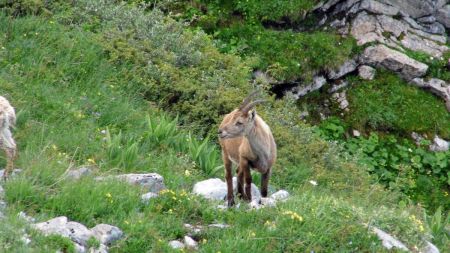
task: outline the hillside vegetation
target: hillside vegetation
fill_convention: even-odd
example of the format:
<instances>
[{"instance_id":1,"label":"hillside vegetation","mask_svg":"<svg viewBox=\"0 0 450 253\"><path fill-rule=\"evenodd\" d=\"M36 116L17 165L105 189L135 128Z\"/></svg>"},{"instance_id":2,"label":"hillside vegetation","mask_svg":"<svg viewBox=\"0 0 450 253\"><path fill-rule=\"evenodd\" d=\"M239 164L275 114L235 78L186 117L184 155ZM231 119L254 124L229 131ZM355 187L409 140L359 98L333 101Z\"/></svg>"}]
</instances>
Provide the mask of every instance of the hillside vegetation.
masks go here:
<instances>
[{"instance_id":1,"label":"hillside vegetation","mask_svg":"<svg viewBox=\"0 0 450 253\"><path fill-rule=\"evenodd\" d=\"M123 229L125 236L110 248L110 252L176 252L167 245L170 240L182 238L186 233L185 223L196 224L224 223L231 226L223 230L205 230L198 237L200 252L347 252L351 251L382 252L386 250L366 225L379 227L405 243L410 249L419 250L426 240L431 240L441 248L449 247L443 220L431 219L421 208L398 190L387 190L368 174L369 166L361 162L359 154L350 155L338 144L324 140L317 129L301 122L295 102L288 99L276 100L264 93L270 103L258 107L258 112L272 128L279 148L279 159L274 169L270 190L287 189L291 195L289 200L272 208L249 210L243 202L240 208L217 210L217 205L191 193L193 185L197 181L213 177L223 177L219 151L214 135L221 117L235 107L252 90L265 88L251 80L251 70L255 63L252 59L221 52L211 37L201 30L189 28L157 9L132 3L120 3L112 1L78 1L68 5L64 1L47 4L40 2L19 1L3 8L0 19L0 94L8 98L16 109L18 120L14 135L19 147L19 155L16 166L24 170L3 185L7 207L0 225L0 244L6 252L75 252L71 240L57 236L44 237L16 214L22 210L40 222L61 215L90 227L103 222ZM147 204L141 202L142 189L116 180L96 181L95 176L114 175L127 172L155 172L163 175L168 189ZM76 181L65 178L66 170L88 165L94 170L93 175ZM25 231L32 241L27 245L21 237ZM334 37L320 32L319 36ZM322 44L329 39L320 39Z\"/></svg>"}]
</instances>

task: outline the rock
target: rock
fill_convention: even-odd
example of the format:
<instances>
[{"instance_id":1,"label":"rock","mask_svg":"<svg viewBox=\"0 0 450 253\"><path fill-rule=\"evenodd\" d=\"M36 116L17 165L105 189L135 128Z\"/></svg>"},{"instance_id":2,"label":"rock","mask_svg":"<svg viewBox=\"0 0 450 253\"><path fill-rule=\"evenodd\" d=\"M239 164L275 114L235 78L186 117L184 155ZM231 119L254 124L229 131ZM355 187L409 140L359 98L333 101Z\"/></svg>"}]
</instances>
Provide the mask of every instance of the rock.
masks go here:
<instances>
[{"instance_id":1,"label":"rock","mask_svg":"<svg viewBox=\"0 0 450 253\"><path fill-rule=\"evenodd\" d=\"M70 239L75 242L83 246L87 246L87 242L93 235L93 234L87 227L82 224L77 222L70 221L65 224L65 228L67 229L68 234L67 234Z\"/></svg>"},{"instance_id":2,"label":"rock","mask_svg":"<svg viewBox=\"0 0 450 253\"><path fill-rule=\"evenodd\" d=\"M425 16L417 19L417 21L423 23L427 24L431 24L435 22L436 22L436 20L435 16L431 15L429 16Z\"/></svg>"},{"instance_id":3,"label":"rock","mask_svg":"<svg viewBox=\"0 0 450 253\"><path fill-rule=\"evenodd\" d=\"M444 81L436 78L432 78L427 81L426 81L422 78L414 78L411 82L411 84L413 84L419 87L430 90L434 94L443 98L446 103L446 107L449 112L450 112L450 84L448 84Z\"/></svg>"},{"instance_id":4,"label":"rock","mask_svg":"<svg viewBox=\"0 0 450 253\"><path fill-rule=\"evenodd\" d=\"M108 253L108 247L106 245L102 244L101 243L99 247L95 249L91 248L89 249L89 253Z\"/></svg>"},{"instance_id":5,"label":"rock","mask_svg":"<svg viewBox=\"0 0 450 253\"><path fill-rule=\"evenodd\" d=\"M208 227L213 228L217 228L222 229L231 227L229 226L231 225L220 223L216 223L212 224L209 224Z\"/></svg>"},{"instance_id":6,"label":"rock","mask_svg":"<svg viewBox=\"0 0 450 253\"><path fill-rule=\"evenodd\" d=\"M314 78L313 76L313 81L312 83L305 86L299 86L294 88L291 92L294 98L297 99L298 99L304 96L309 93L319 89L327 83L325 78L322 76L315 76Z\"/></svg>"},{"instance_id":7,"label":"rock","mask_svg":"<svg viewBox=\"0 0 450 253\"><path fill-rule=\"evenodd\" d=\"M402 33L406 33L408 29L408 25L405 23L386 15L380 15L376 17L381 26L383 31L392 33L395 37L399 37Z\"/></svg>"},{"instance_id":8,"label":"rock","mask_svg":"<svg viewBox=\"0 0 450 253\"><path fill-rule=\"evenodd\" d=\"M358 67L358 74L361 79L368 80L373 80L375 76L376 71L375 69L371 67L366 65L361 65L363 66Z\"/></svg>"},{"instance_id":9,"label":"rock","mask_svg":"<svg viewBox=\"0 0 450 253\"><path fill-rule=\"evenodd\" d=\"M263 198L265 197L261 198L261 205L267 207L275 207L276 205L276 200L271 197L269 198Z\"/></svg>"},{"instance_id":10,"label":"rock","mask_svg":"<svg viewBox=\"0 0 450 253\"><path fill-rule=\"evenodd\" d=\"M184 236L184 244L187 248L192 249L196 249L198 248L198 244L195 240L188 236Z\"/></svg>"},{"instance_id":11,"label":"rock","mask_svg":"<svg viewBox=\"0 0 450 253\"><path fill-rule=\"evenodd\" d=\"M449 150L449 147L450 143L436 135L433 140L433 143L429 146L430 151L439 152L444 152Z\"/></svg>"},{"instance_id":12,"label":"rock","mask_svg":"<svg viewBox=\"0 0 450 253\"><path fill-rule=\"evenodd\" d=\"M402 10L403 13L408 15L412 17L412 18L416 18L430 15L434 13L436 6L436 0L384 0L380 0L380 2L382 2L390 4L394 6L398 9Z\"/></svg>"},{"instance_id":13,"label":"rock","mask_svg":"<svg viewBox=\"0 0 450 253\"><path fill-rule=\"evenodd\" d=\"M335 93L335 92L344 88L348 86L348 82L344 81L340 81L340 83L338 84L334 84L328 91L328 93Z\"/></svg>"},{"instance_id":14,"label":"rock","mask_svg":"<svg viewBox=\"0 0 450 253\"><path fill-rule=\"evenodd\" d=\"M404 36L402 40L400 41L403 46L414 51L421 51L430 55L434 57L441 57L445 51L449 50L446 46L442 46L430 40L428 40L413 34L409 34L405 36Z\"/></svg>"},{"instance_id":15,"label":"rock","mask_svg":"<svg viewBox=\"0 0 450 253\"><path fill-rule=\"evenodd\" d=\"M387 233L375 227L373 227L372 230L378 237L382 242L382 244L385 248L390 249L391 249L394 247L402 250L409 251L407 247L401 242L396 239Z\"/></svg>"},{"instance_id":16,"label":"rock","mask_svg":"<svg viewBox=\"0 0 450 253\"><path fill-rule=\"evenodd\" d=\"M328 76L328 78L333 80L338 79L347 74L353 71L357 68L357 64L354 60L351 60L347 61L341 66L336 70L329 71Z\"/></svg>"},{"instance_id":17,"label":"rock","mask_svg":"<svg viewBox=\"0 0 450 253\"><path fill-rule=\"evenodd\" d=\"M96 180L101 181L112 178L117 178L115 179L123 180L131 184L138 185L148 189L151 192L157 193L162 190L166 188L164 184L164 180L162 176L156 173L146 173L144 174L126 174L118 175L110 177L99 177L95 178Z\"/></svg>"},{"instance_id":18,"label":"rock","mask_svg":"<svg viewBox=\"0 0 450 253\"><path fill-rule=\"evenodd\" d=\"M363 45L370 42L377 42L384 43L385 41L384 37L381 34L381 29L375 17L371 15L369 15L365 12L361 12L353 19L352 23L350 33L357 41L357 45Z\"/></svg>"},{"instance_id":19,"label":"rock","mask_svg":"<svg viewBox=\"0 0 450 253\"><path fill-rule=\"evenodd\" d=\"M258 201L252 200L249 204L250 209L260 209L262 207L259 203Z\"/></svg>"},{"instance_id":20,"label":"rock","mask_svg":"<svg viewBox=\"0 0 450 253\"><path fill-rule=\"evenodd\" d=\"M69 170L67 173L67 178L68 178L72 179L77 180L84 176L86 176L92 173L91 169L87 167L80 167L80 168L72 170Z\"/></svg>"},{"instance_id":21,"label":"rock","mask_svg":"<svg viewBox=\"0 0 450 253\"><path fill-rule=\"evenodd\" d=\"M23 171L20 169L14 169L10 175L8 176L13 177L21 173ZM3 168L1 171L0 169L0 178L3 178L4 170Z\"/></svg>"},{"instance_id":22,"label":"rock","mask_svg":"<svg viewBox=\"0 0 450 253\"><path fill-rule=\"evenodd\" d=\"M101 244L110 245L117 240L118 240L123 236L123 232L117 227L111 225L105 224L99 224L97 225L91 229L93 235L96 239L100 241Z\"/></svg>"},{"instance_id":23,"label":"rock","mask_svg":"<svg viewBox=\"0 0 450 253\"><path fill-rule=\"evenodd\" d=\"M77 243L74 243L75 251L77 253L86 253L87 251L85 247L84 246Z\"/></svg>"},{"instance_id":24,"label":"rock","mask_svg":"<svg viewBox=\"0 0 450 253\"><path fill-rule=\"evenodd\" d=\"M21 237L21 241L26 245L28 245L31 241L31 240L28 234L26 233Z\"/></svg>"},{"instance_id":25,"label":"rock","mask_svg":"<svg viewBox=\"0 0 450 253\"><path fill-rule=\"evenodd\" d=\"M433 34L437 34L444 35L445 33L445 27L441 24L439 22L435 22L431 24L423 24L424 29L422 30L425 32Z\"/></svg>"},{"instance_id":26,"label":"rock","mask_svg":"<svg viewBox=\"0 0 450 253\"><path fill-rule=\"evenodd\" d=\"M399 73L403 77L408 80L418 77L422 76L427 72L428 66L411 58L404 54L389 48L383 45L377 45L375 46L371 46L365 49L363 54L361 58L362 63L370 65L379 67L383 67L392 71Z\"/></svg>"},{"instance_id":27,"label":"rock","mask_svg":"<svg viewBox=\"0 0 450 253\"><path fill-rule=\"evenodd\" d=\"M194 185L193 192L193 193L204 197L208 199L215 200L224 200L227 194L227 187L226 183L222 181L223 180L216 178L212 178L214 179L210 179L198 182Z\"/></svg>"},{"instance_id":28,"label":"rock","mask_svg":"<svg viewBox=\"0 0 450 253\"><path fill-rule=\"evenodd\" d=\"M284 201L288 199L290 195L286 190L280 190L276 192L271 195L270 198L271 198L276 201Z\"/></svg>"},{"instance_id":29,"label":"rock","mask_svg":"<svg viewBox=\"0 0 450 253\"><path fill-rule=\"evenodd\" d=\"M425 138L419 134L415 132L412 132L411 134L411 138L415 141L416 145L420 145L421 143Z\"/></svg>"},{"instance_id":30,"label":"rock","mask_svg":"<svg viewBox=\"0 0 450 253\"><path fill-rule=\"evenodd\" d=\"M184 224L184 227L190 231L191 233L196 234L200 233L204 229L203 226L199 225Z\"/></svg>"},{"instance_id":31,"label":"rock","mask_svg":"<svg viewBox=\"0 0 450 253\"><path fill-rule=\"evenodd\" d=\"M339 104L339 108L342 110L348 109L349 103L346 97L346 92L344 91L342 92L337 92L332 95L332 99L333 97Z\"/></svg>"},{"instance_id":32,"label":"rock","mask_svg":"<svg viewBox=\"0 0 450 253\"><path fill-rule=\"evenodd\" d=\"M444 25L446 28L450 29L450 4L446 5L442 8L438 9L435 15L437 21Z\"/></svg>"},{"instance_id":33,"label":"rock","mask_svg":"<svg viewBox=\"0 0 450 253\"><path fill-rule=\"evenodd\" d=\"M390 5L373 0L363 0L360 4L359 8L367 10L369 12L376 14L383 14L393 16L397 15L399 13L399 9L395 6Z\"/></svg>"},{"instance_id":34,"label":"rock","mask_svg":"<svg viewBox=\"0 0 450 253\"><path fill-rule=\"evenodd\" d=\"M352 131L352 135L355 137L360 137L361 135L361 134L358 130L354 129Z\"/></svg>"},{"instance_id":35,"label":"rock","mask_svg":"<svg viewBox=\"0 0 450 253\"><path fill-rule=\"evenodd\" d=\"M152 192L148 192L148 193L141 195L141 201L144 203L148 203L151 198L155 198L158 197L158 194Z\"/></svg>"},{"instance_id":36,"label":"rock","mask_svg":"<svg viewBox=\"0 0 450 253\"><path fill-rule=\"evenodd\" d=\"M418 252L427 253L440 253L439 249L433 244L431 242L427 241L425 241L425 247Z\"/></svg>"},{"instance_id":37,"label":"rock","mask_svg":"<svg viewBox=\"0 0 450 253\"><path fill-rule=\"evenodd\" d=\"M169 242L169 246L173 248L174 249L181 249L185 248L185 245L181 242L177 240L174 240Z\"/></svg>"},{"instance_id":38,"label":"rock","mask_svg":"<svg viewBox=\"0 0 450 253\"><path fill-rule=\"evenodd\" d=\"M29 223L31 223L35 222L35 219L32 217L27 215L25 212L21 211L22 212L19 212L17 216L23 219Z\"/></svg>"}]
</instances>

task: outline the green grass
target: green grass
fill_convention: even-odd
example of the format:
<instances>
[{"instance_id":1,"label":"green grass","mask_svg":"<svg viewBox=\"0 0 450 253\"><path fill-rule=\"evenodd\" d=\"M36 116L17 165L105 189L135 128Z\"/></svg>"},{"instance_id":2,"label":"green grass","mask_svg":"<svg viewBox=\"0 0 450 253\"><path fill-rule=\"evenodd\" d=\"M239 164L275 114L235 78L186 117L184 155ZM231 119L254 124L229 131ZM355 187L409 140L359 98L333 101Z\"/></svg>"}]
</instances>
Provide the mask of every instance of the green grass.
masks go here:
<instances>
[{"instance_id":1,"label":"green grass","mask_svg":"<svg viewBox=\"0 0 450 253\"><path fill-rule=\"evenodd\" d=\"M240 102L247 88L248 68L238 57L221 55L204 34L183 30L182 26L156 12L147 12L122 5L105 5L99 18L90 17L81 4L72 14L59 13L62 24L46 18L30 16L13 19L0 15L0 42L0 74L0 90L18 110L18 124L14 134L19 147L18 165L24 173L6 183L7 220L0 225L0 243L10 246L6 252L45 252L61 249L71 250L67 241L58 237L43 237L13 217L22 209L40 221L62 215L91 227L99 223L109 223L122 229L126 236L111 247L111 252L172 252L167 243L171 240L182 238L186 233L183 223L200 224L224 222L232 226L226 230L207 230L200 235L200 252L260 252L333 251L384 251L381 245L363 224L374 224L398 237L411 247L420 245L422 237L430 238L429 228L411 220L411 215L416 215L421 222L422 209L410 203L398 206L403 197L396 192L386 191L349 157L342 159L337 156L339 148L317 137L311 128L294 120L291 101L275 101L258 111L271 125L279 146L279 158L271 183L272 190L284 188L291 192L292 198L278 207L249 212L245 208L222 211L215 210L216 204L189 194L194 183L215 173L218 158L216 145L207 139L198 140L193 133L213 131L222 114ZM147 205L140 203L141 189L118 181L95 182L91 177L73 182L62 177L66 169L88 164L94 168L93 176L132 172L157 172L164 176L166 185L170 189ZM32 242L28 247L17 238L21 228L29 232ZM121 34L117 28L118 24L131 29ZM102 23L92 31L91 20ZM308 180L316 180L320 185L313 187ZM169 116L179 113L179 122ZM143 27L154 27L150 34ZM177 98L169 98L169 94L177 94ZM135 26L135 22L149 26ZM138 36L127 37L126 32ZM289 212L295 212L301 219Z\"/></svg>"},{"instance_id":2,"label":"green grass","mask_svg":"<svg viewBox=\"0 0 450 253\"><path fill-rule=\"evenodd\" d=\"M348 98L352 112L346 117L346 121L353 127L357 129L368 129L395 132L404 136L408 136L412 132L424 133L431 137L437 134L443 138L450 139L450 116L446 109L442 100L427 92L407 84L398 77L392 74L382 72L377 75L377 78L372 81L349 80L353 85L348 92Z\"/></svg>"}]
</instances>

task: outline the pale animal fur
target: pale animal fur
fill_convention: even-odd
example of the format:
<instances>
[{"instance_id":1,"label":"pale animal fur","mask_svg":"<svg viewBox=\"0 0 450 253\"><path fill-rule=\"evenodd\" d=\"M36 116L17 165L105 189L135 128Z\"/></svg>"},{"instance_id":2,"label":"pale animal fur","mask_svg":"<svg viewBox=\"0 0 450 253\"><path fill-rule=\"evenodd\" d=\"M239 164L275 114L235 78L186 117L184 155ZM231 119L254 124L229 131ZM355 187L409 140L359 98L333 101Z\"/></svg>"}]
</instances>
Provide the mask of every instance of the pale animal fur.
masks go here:
<instances>
[{"instance_id":1,"label":"pale animal fur","mask_svg":"<svg viewBox=\"0 0 450 253\"><path fill-rule=\"evenodd\" d=\"M252 110L254 106L263 101L257 101L250 103L250 98L254 93L247 97L239 108L226 115L219 127L219 140L222 150L222 157L225 168L225 176L227 183L227 196L228 206L234 205L234 201L232 181L232 163L237 164L237 183L238 195L245 200L251 201L251 186L252 180L250 169L251 167L262 174L261 181L261 193L262 197L267 197L267 192L268 184L271 174L271 169L276 160L276 144L271 131L269 127L259 115L257 115L255 110ZM243 190L245 177L245 192Z\"/></svg>"},{"instance_id":2,"label":"pale animal fur","mask_svg":"<svg viewBox=\"0 0 450 253\"><path fill-rule=\"evenodd\" d=\"M0 148L6 153L7 164L3 174L3 178L6 179L13 169L13 162L16 155L16 144L12 136L11 130L15 125L16 121L16 117L14 109L10 104L6 98L0 96Z\"/></svg>"}]
</instances>

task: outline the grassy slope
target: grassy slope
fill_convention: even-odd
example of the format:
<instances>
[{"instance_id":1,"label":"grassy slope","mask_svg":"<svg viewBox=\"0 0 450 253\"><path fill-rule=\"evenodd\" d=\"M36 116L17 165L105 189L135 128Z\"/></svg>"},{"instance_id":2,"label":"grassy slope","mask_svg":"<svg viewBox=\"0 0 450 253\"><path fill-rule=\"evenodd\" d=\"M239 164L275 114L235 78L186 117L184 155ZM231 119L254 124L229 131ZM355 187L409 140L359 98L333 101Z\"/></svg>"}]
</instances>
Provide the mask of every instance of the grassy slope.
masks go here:
<instances>
[{"instance_id":1,"label":"grassy slope","mask_svg":"<svg viewBox=\"0 0 450 253\"><path fill-rule=\"evenodd\" d=\"M11 21L1 15L1 33L7 35L0 38L0 92L8 97L18 110L18 125L15 133L20 151L18 166L25 170L23 174L5 185L6 199L9 204L7 221L0 225L0 244L9 246L8 251L44 251L67 246L67 241L54 238L46 239L32 233L32 245L24 246L19 239L8 235L9 231L17 231L23 224L17 223L14 217L18 210L23 210L41 220L63 215L90 226L103 222L119 226L128 236L112 248L113 252L143 252L149 250L156 252L170 251L166 243L185 234L183 223L207 224L213 222L224 222L233 226L225 231L207 231L201 235L201 252L244 252L257 251L261 252L326 251L383 251L381 244L361 223L375 224L399 237L411 246L417 245L423 230L420 223L411 222L411 215L418 214L412 205L407 208L397 208L397 195L384 191L353 163L337 159L334 154L336 149L312 136L311 130L301 126L295 139L290 133L296 127L272 123L276 135L282 142L280 146L280 164L274 173L273 188L287 188L293 195L289 201L276 208L247 212L242 210L216 211L213 204L185 193L190 191L194 182L207 177L190 156L181 154L173 141L182 142L185 135L171 138L178 130L162 139L159 145L152 145L139 137L150 136L145 119L147 115L154 119L162 118L156 108L150 108L128 74L136 67L127 63L119 64L104 50L109 49L97 34L82 31L78 27L68 28L50 20L36 17L20 18ZM76 182L67 181L60 176L69 167L92 163L97 169L95 174L111 174L128 171L139 172L157 172L164 175L169 189L178 189L173 193L167 193L147 206L139 203L140 189L117 182L98 183L89 178ZM100 132L106 128L116 140L121 132L120 145L114 145ZM289 210L298 213L304 219L300 221L284 213ZM314 187L307 180L317 180L320 186ZM260 111L263 116L274 116L268 111ZM121 147L127 152L111 152ZM186 169L191 172L191 176L185 176ZM125 155L117 159L117 153ZM287 108L283 103L279 108Z\"/></svg>"}]
</instances>

